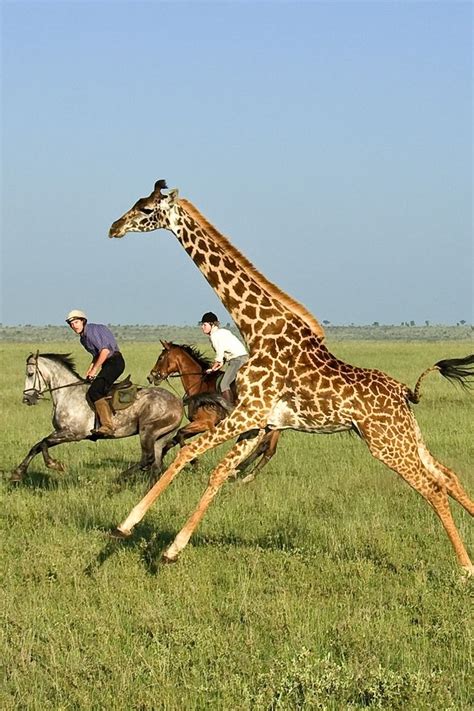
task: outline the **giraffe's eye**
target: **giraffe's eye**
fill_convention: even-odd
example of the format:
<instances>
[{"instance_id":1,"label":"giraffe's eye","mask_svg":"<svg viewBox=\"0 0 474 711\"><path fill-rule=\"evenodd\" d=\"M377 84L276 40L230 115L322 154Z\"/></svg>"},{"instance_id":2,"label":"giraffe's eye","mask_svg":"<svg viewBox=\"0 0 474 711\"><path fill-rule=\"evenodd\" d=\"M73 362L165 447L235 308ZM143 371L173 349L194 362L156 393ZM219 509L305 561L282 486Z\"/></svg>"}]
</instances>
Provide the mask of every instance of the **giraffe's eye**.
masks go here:
<instances>
[{"instance_id":1,"label":"giraffe's eye","mask_svg":"<svg viewBox=\"0 0 474 711\"><path fill-rule=\"evenodd\" d=\"M147 215L152 213L153 211L153 209L147 208L143 208L143 207L139 209L142 213L147 214Z\"/></svg>"}]
</instances>

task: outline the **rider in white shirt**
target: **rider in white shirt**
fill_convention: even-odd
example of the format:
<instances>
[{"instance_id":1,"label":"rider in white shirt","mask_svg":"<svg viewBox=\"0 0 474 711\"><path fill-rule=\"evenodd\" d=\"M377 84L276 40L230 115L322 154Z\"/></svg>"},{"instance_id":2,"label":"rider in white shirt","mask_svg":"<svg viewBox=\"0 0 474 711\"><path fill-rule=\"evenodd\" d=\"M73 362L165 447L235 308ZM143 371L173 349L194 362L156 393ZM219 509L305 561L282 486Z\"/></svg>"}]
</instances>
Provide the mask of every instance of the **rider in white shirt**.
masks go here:
<instances>
[{"instance_id":1,"label":"rider in white shirt","mask_svg":"<svg viewBox=\"0 0 474 711\"><path fill-rule=\"evenodd\" d=\"M203 332L209 336L212 345L215 351L215 359L213 365L207 372L218 370L226 363L227 367L221 382L220 387L222 395L230 404L233 404L231 385L235 380L238 371L241 366L248 361L249 357L247 350L241 341L226 328L221 328L217 316L212 312L206 312L202 317L200 322Z\"/></svg>"}]
</instances>

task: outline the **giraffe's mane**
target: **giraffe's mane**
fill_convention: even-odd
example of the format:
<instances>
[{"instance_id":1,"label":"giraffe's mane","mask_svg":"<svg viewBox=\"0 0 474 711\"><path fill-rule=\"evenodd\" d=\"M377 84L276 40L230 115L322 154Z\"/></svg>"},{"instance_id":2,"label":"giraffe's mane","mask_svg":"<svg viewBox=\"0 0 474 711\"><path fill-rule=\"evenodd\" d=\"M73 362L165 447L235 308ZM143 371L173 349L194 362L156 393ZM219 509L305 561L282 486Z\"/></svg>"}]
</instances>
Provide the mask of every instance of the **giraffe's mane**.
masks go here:
<instances>
[{"instance_id":1,"label":"giraffe's mane","mask_svg":"<svg viewBox=\"0 0 474 711\"><path fill-rule=\"evenodd\" d=\"M217 230L199 211L191 202L184 198L180 198L179 203L186 211L191 216L196 220L213 239L224 248L226 254L235 259L263 290L271 297L278 300L281 303L290 311L300 317L320 339L324 339L324 330L315 317L300 303L291 297L270 281L235 247L230 243L228 239Z\"/></svg>"}]
</instances>

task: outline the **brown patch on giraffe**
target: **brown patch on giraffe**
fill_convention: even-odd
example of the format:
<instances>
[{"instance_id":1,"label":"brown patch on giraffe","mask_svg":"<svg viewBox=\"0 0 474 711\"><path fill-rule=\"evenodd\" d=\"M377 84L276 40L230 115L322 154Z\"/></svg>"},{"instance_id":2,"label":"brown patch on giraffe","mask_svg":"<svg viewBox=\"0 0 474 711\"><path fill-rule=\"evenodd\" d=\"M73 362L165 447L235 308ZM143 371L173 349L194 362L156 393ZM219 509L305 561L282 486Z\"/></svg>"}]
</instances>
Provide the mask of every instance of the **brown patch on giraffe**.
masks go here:
<instances>
[{"instance_id":1,"label":"brown patch on giraffe","mask_svg":"<svg viewBox=\"0 0 474 711\"><path fill-rule=\"evenodd\" d=\"M253 366L258 368L262 368L269 371L272 367L275 360L266 354L259 354L258 358L252 361Z\"/></svg>"},{"instance_id":2,"label":"brown patch on giraffe","mask_svg":"<svg viewBox=\"0 0 474 711\"><path fill-rule=\"evenodd\" d=\"M264 327L261 332L263 336L281 334L286 327L286 323L284 319L278 319L274 321L269 321Z\"/></svg>"},{"instance_id":3,"label":"brown patch on giraffe","mask_svg":"<svg viewBox=\"0 0 474 711\"><path fill-rule=\"evenodd\" d=\"M252 281L251 282L248 288L250 292L260 297L262 290L260 286L256 283Z\"/></svg>"},{"instance_id":4,"label":"brown patch on giraffe","mask_svg":"<svg viewBox=\"0 0 474 711\"><path fill-rule=\"evenodd\" d=\"M223 258L222 263L223 268L226 269L233 274L235 273L235 262L225 255Z\"/></svg>"},{"instance_id":5,"label":"brown patch on giraffe","mask_svg":"<svg viewBox=\"0 0 474 711\"><path fill-rule=\"evenodd\" d=\"M205 263L206 259L206 255L195 250L193 250L191 254L194 263L199 267ZM207 280L212 284L217 283L217 272L209 276L212 276ZM215 281L210 281L212 277Z\"/></svg>"},{"instance_id":6,"label":"brown patch on giraffe","mask_svg":"<svg viewBox=\"0 0 474 711\"><path fill-rule=\"evenodd\" d=\"M204 234L203 236L202 231L199 236L199 239L194 241L194 245L196 249L200 252L208 254L207 244L203 238Z\"/></svg>"},{"instance_id":7,"label":"brown patch on giraffe","mask_svg":"<svg viewBox=\"0 0 474 711\"><path fill-rule=\"evenodd\" d=\"M275 344L278 350L281 351L286 348L291 348L292 344L291 340L287 336L282 334L275 338Z\"/></svg>"},{"instance_id":8,"label":"brown patch on giraffe","mask_svg":"<svg viewBox=\"0 0 474 711\"><path fill-rule=\"evenodd\" d=\"M237 309L240 304L240 301L236 299L232 296L229 294L227 301L227 305L228 309L232 311L232 310Z\"/></svg>"},{"instance_id":9,"label":"brown patch on giraffe","mask_svg":"<svg viewBox=\"0 0 474 711\"><path fill-rule=\"evenodd\" d=\"M243 316L247 318L251 321L255 321L257 317L257 311L256 307L245 304L241 311Z\"/></svg>"},{"instance_id":10,"label":"brown patch on giraffe","mask_svg":"<svg viewBox=\"0 0 474 711\"><path fill-rule=\"evenodd\" d=\"M237 280L236 282L232 284L232 286L233 290L238 297L242 297L245 292L246 292L246 288L240 280Z\"/></svg>"}]
</instances>

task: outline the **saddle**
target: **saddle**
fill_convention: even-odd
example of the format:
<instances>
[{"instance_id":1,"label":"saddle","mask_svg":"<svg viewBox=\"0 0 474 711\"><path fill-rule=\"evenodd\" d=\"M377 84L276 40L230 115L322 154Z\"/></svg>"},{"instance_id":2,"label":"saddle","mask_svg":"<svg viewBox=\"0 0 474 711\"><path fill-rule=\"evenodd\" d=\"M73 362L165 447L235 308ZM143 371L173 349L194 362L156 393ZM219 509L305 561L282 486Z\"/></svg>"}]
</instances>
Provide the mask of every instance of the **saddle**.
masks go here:
<instances>
[{"instance_id":1,"label":"saddle","mask_svg":"<svg viewBox=\"0 0 474 711\"><path fill-rule=\"evenodd\" d=\"M110 398L110 404L114 412L125 409L132 405L136 399L138 390L138 386L132 383L130 379L130 375L127 375L126 378L119 382L113 384L111 389L107 397Z\"/></svg>"}]
</instances>

